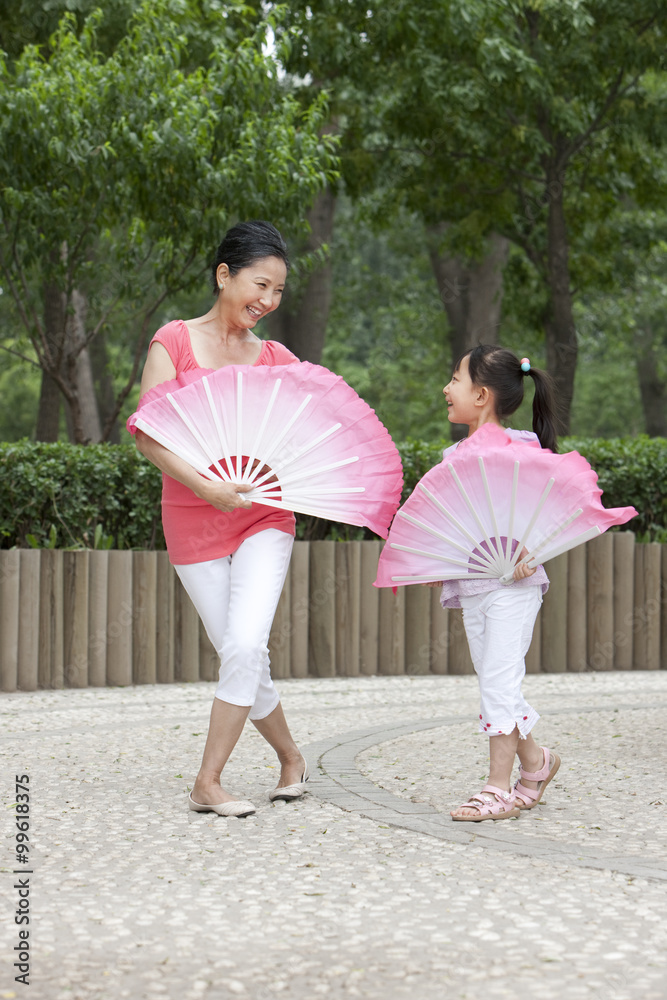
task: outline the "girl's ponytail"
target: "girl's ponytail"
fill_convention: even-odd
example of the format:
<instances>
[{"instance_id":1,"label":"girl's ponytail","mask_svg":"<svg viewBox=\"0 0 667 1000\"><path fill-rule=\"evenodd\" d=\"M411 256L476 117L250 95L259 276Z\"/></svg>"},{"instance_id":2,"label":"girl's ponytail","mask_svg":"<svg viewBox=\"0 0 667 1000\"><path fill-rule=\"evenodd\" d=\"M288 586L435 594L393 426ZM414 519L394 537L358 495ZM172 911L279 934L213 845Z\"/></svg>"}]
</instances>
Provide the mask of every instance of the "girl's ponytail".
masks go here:
<instances>
[{"instance_id":1,"label":"girl's ponytail","mask_svg":"<svg viewBox=\"0 0 667 1000\"><path fill-rule=\"evenodd\" d=\"M557 449L557 433L555 399L554 387L552 378L544 371L530 367L528 373L534 380L533 419L533 430L537 435L542 447L549 449L555 453Z\"/></svg>"},{"instance_id":2,"label":"girl's ponytail","mask_svg":"<svg viewBox=\"0 0 667 1000\"><path fill-rule=\"evenodd\" d=\"M524 398L524 377L529 374L534 382L533 417L533 428L542 446L556 452L557 444L555 393L552 379L546 372L532 367L528 358L518 359L514 353L497 345L478 345L466 353L457 361L454 370L458 370L463 357L467 357L469 376L474 385L488 387L494 394L495 411L499 420L504 420L516 411Z\"/></svg>"}]
</instances>

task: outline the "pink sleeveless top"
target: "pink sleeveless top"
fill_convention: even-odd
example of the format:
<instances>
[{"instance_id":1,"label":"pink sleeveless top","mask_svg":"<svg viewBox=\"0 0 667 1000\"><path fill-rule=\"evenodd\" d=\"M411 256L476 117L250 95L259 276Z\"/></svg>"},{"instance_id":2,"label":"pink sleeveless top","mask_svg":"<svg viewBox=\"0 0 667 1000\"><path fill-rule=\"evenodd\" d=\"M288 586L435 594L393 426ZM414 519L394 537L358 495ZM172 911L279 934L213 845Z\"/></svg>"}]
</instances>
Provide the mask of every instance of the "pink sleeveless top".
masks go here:
<instances>
[{"instance_id":1,"label":"pink sleeveless top","mask_svg":"<svg viewBox=\"0 0 667 1000\"><path fill-rule=\"evenodd\" d=\"M221 512L196 496L189 488L163 473L162 510L163 526L170 562L176 565L197 563L224 557L233 553L247 537L269 528L275 528L293 536L295 532L295 518L292 512L255 504L249 510L239 508L227 513ZM176 378L187 372L187 383L213 371L199 367L194 356L188 328L183 320L175 320L160 328L151 340L149 347L157 341L166 349L176 370ZM298 362L298 358L283 345L274 341L264 341L256 365L282 365ZM128 430L136 432L129 419Z\"/></svg>"}]
</instances>

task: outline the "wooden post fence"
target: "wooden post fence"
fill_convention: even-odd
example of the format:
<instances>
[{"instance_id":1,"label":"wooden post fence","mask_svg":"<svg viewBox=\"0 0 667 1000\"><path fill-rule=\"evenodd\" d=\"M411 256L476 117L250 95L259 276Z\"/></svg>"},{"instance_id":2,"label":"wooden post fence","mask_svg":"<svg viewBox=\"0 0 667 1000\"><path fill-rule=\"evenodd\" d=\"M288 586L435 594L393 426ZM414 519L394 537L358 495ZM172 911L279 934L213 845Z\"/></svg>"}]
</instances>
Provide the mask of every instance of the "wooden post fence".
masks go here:
<instances>
[{"instance_id":1,"label":"wooden post fence","mask_svg":"<svg viewBox=\"0 0 667 1000\"><path fill-rule=\"evenodd\" d=\"M164 552L11 550L0 552L0 690L5 691L215 680L218 657ZM381 542L344 542L297 542L269 642L275 678L419 674L463 674L473 672L460 610L442 610L437 589L415 586L379 590L373 586ZM613 531L548 563L550 582L527 658L528 672L667 669L667 544L636 544L633 533Z\"/></svg>"}]
</instances>

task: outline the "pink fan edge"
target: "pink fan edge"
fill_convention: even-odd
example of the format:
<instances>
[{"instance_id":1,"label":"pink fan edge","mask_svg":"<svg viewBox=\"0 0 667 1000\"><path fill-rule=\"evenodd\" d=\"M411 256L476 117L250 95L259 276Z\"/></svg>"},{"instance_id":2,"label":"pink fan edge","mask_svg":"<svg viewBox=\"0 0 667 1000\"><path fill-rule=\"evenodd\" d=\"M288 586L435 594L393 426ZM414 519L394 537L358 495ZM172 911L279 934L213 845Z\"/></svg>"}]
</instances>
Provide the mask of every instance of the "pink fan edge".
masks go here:
<instances>
[{"instance_id":1,"label":"pink fan edge","mask_svg":"<svg viewBox=\"0 0 667 1000\"><path fill-rule=\"evenodd\" d=\"M626 523L639 513L633 506L606 508L599 502L603 492L598 485L598 475L584 456L575 450L559 455L547 449L538 449L538 455L569 459L569 463L578 466L581 474L591 478L590 491L592 503L599 503L600 532L604 534L609 528ZM465 448L457 455L458 450L443 460L443 464L451 464L454 468L460 463L469 459L472 447L473 454L482 455L489 446L497 448L535 448L534 444L528 441L511 440L500 427L493 424L486 424L462 443ZM373 584L377 588L390 588L396 593L397 583L387 575L386 566L385 546L380 555L377 577ZM430 475L439 467L435 466L419 480L418 485L422 483L428 484ZM417 488L413 491L399 510L403 510L409 503ZM401 581L398 585L410 585L412 581ZM391 529L387 541L391 538Z\"/></svg>"},{"instance_id":2,"label":"pink fan edge","mask_svg":"<svg viewBox=\"0 0 667 1000\"><path fill-rule=\"evenodd\" d=\"M356 397L356 401L364 406L375 421L378 435L394 450L396 458L393 483L387 485L387 499L381 504L388 512L380 517L373 517L346 522L361 527L366 526L381 538L386 539L394 516L399 506L403 485L403 470L400 455L391 436L373 408L338 374L325 367L308 362L293 362L287 365L260 366L250 365L231 365L218 369L200 369L181 373L176 379L168 380L155 386L140 397L136 411L127 419L126 428L131 435L135 435L137 431L136 421L142 407L199 381L206 375L212 375L224 371L225 377L232 378L239 371L255 371L266 368L275 374L278 369L292 369L298 366L309 376L317 379L320 375L332 378L343 384L347 390Z\"/></svg>"}]
</instances>

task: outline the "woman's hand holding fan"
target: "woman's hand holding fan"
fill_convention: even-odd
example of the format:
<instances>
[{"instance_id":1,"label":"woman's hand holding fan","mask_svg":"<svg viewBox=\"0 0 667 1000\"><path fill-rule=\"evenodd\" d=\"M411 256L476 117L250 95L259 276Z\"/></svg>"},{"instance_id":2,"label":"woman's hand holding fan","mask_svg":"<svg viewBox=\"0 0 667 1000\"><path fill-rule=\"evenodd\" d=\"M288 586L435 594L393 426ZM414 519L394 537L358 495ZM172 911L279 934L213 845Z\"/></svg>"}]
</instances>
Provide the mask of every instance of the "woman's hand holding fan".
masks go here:
<instances>
[{"instance_id":1,"label":"woman's hand holding fan","mask_svg":"<svg viewBox=\"0 0 667 1000\"><path fill-rule=\"evenodd\" d=\"M252 503L243 495L253 491L253 486L248 483L227 482L222 480L212 480L202 477L196 494L217 509L223 512L228 513L238 508L245 509L251 509ZM278 482L277 478L267 466L262 464L256 459L251 468L251 473L264 478L268 484Z\"/></svg>"},{"instance_id":2,"label":"woman's hand holding fan","mask_svg":"<svg viewBox=\"0 0 667 1000\"><path fill-rule=\"evenodd\" d=\"M210 505L224 513L228 513L236 509L250 509L252 505L250 501L245 498L244 494L251 491L252 487L246 484L220 481L216 482L203 478L198 488L196 495Z\"/></svg>"}]
</instances>

